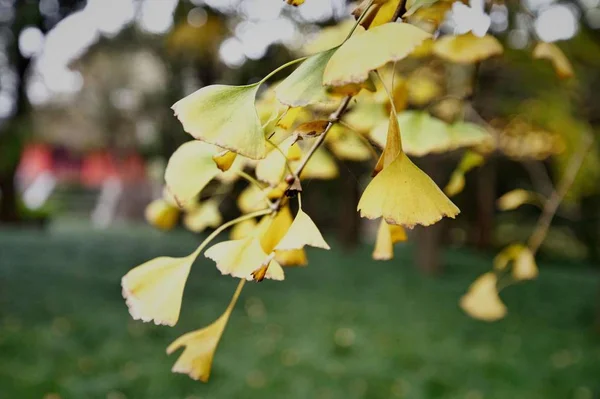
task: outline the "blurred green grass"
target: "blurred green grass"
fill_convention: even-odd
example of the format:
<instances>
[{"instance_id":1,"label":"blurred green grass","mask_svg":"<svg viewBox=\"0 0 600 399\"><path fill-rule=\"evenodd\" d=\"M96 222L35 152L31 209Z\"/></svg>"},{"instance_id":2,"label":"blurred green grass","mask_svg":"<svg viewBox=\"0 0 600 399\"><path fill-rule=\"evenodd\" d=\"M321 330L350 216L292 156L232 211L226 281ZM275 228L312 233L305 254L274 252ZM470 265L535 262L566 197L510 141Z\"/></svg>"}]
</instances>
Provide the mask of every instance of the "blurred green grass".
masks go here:
<instances>
[{"instance_id":1,"label":"blurred green grass","mask_svg":"<svg viewBox=\"0 0 600 399\"><path fill-rule=\"evenodd\" d=\"M83 229L57 232L0 231L0 398L74 398L139 399L246 398L491 398L590 399L600 397L600 338L591 327L600 278L590 269L543 265L539 280L509 289L502 295L510 310L507 319L491 325L467 318L456 304L474 277L490 267L490 257L454 249L445 252L446 274L438 279L424 277L414 270L408 246L400 247L397 261L378 263L371 260L368 246L355 251L309 251L310 267L288 269L285 283L247 284L218 350L209 384L203 384L169 371L176 357L164 354L165 347L180 334L210 323L224 310L237 282L219 275L211 262L203 258L194 265L186 290L180 323L172 329L131 321L121 296L119 280L128 269L157 255L183 255L191 252L197 239L181 231L165 235L144 229L129 229L95 232Z\"/></svg>"}]
</instances>

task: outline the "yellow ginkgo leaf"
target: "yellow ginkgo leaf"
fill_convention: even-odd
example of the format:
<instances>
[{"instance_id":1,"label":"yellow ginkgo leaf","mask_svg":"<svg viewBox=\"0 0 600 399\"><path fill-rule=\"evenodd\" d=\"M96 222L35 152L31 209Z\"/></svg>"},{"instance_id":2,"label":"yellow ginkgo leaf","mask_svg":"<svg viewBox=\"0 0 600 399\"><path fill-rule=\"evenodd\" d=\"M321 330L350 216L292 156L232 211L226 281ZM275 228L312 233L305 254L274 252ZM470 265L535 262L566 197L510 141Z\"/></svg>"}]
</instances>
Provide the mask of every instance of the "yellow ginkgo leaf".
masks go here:
<instances>
[{"instance_id":1,"label":"yellow ginkgo leaf","mask_svg":"<svg viewBox=\"0 0 600 399\"><path fill-rule=\"evenodd\" d=\"M227 150L225 150L213 155L213 160L219 169L224 172L228 171L231 167L236 159L237 153Z\"/></svg>"},{"instance_id":2,"label":"yellow ginkgo leaf","mask_svg":"<svg viewBox=\"0 0 600 399\"><path fill-rule=\"evenodd\" d=\"M407 240L406 232L402 226L394 225L389 225L386 221L382 219L379 226L374 249L372 256L374 260L388 260L393 259L394 254L393 249L393 244Z\"/></svg>"},{"instance_id":3,"label":"yellow ginkgo leaf","mask_svg":"<svg viewBox=\"0 0 600 399\"><path fill-rule=\"evenodd\" d=\"M402 151L395 160L374 177L361 196L358 206L361 216L371 219L382 217L390 224L402 225L411 228L418 224L426 226L433 224L440 220L445 216L454 218L460 211L428 176L415 165Z\"/></svg>"},{"instance_id":4,"label":"yellow ginkgo leaf","mask_svg":"<svg viewBox=\"0 0 600 399\"><path fill-rule=\"evenodd\" d=\"M477 278L471 285L467 293L461 298L460 303L461 308L470 316L477 319L491 322L501 319L506 315L507 311L506 307L500 298L496 287L497 281L496 275L492 272L488 272Z\"/></svg>"},{"instance_id":5,"label":"yellow ginkgo leaf","mask_svg":"<svg viewBox=\"0 0 600 399\"><path fill-rule=\"evenodd\" d=\"M262 218L257 228L258 233L263 251L266 253L271 253L284 236L285 236L293 222L292 215L288 205L284 205L275 215L267 215Z\"/></svg>"},{"instance_id":6,"label":"yellow ginkgo leaf","mask_svg":"<svg viewBox=\"0 0 600 399\"><path fill-rule=\"evenodd\" d=\"M536 278L539 274L533 253L531 251L528 247L522 244L511 244L500 252L494 259L494 268L500 271L505 270L512 261L512 266L511 271L512 275L515 280L527 280Z\"/></svg>"},{"instance_id":7,"label":"yellow ginkgo leaf","mask_svg":"<svg viewBox=\"0 0 600 399\"><path fill-rule=\"evenodd\" d=\"M344 117L344 121L354 129L361 133L370 133L375 127L386 123L389 119L389 114L381 103L370 101L360 101L353 107L352 107ZM381 139L381 147L385 146L387 131L387 124L383 129L383 136Z\"/></svg>"},{"instance_id":8,"label":"yellow ginkgo leaf","mask_svg":"<svg viewBox=\"0 0 600 399\"><path fill-rule=\"evenodd\" d=\"M437 81L427 74L421 73L414 73L408 78L406 87L407 89L409 102L419 107L422 107L438 97L442 94L442 89Z\"/></svg>"},{"instance_id":9,"label":"yellow ginkgo leaf","mask_svg":"<svg viewBox=\"0 0 600 399\"><path fill-rule=\"evenodd\" d=\"M568 59L559 47L553 43L539 42L533 50L533 57L537 59L546 59L550 61L557 75L562 79L573 77L574 75L573 67Z\"/></svg>"},{"instance_id":10,"label":"yellow ginkgo leaf","mask_svg":"<svg viewBox=\"0 0 600 399\"><path fill-rule=\"evenodd\" d=\"M243 221L236 224L232 227L230 231L230 236L229 234L231 240L238 240L249 237L255 230L257 225L255 219L247 219Z\"/></svg>"},{"instance_id":11,"label":"yellow ginkgo leaf","mask_svg":"<svg viewBox=\"0 0 600 399\"><path fill-rule=\"evenodd\" d=\"M323 75L326 66L335 52L337 48L333 48L308 57L300 66L277 86L275 90L277 99L282 103L292 107L303 107L311 104L332 102L332 98L328 95L326 90L322 83Z\"/></svg>"},{"instance_id":12,"label":"yellow ginkgo leaf","mask_svg":"<svg viewBox=\"0 0 600 399\"><path fill-rule=\"evenodd\" d=\"M372 156L371 150L368 146L369 144L359 137L360 133L351 131L339 125L334 125L327 137L327 143L332 153L339 159L359 162L369 160Z\"/></svg>"},{"instance_id":13,"label":"yellow ginkgo leaf","mask_svg":"<svg viewBox=\"0 0 600 399\"><path fill-rule=\"evenodd\" d=\"M306 138L315 137L321 135L326 129L330 122L327 120L316 120L309 122L305 123L299 126L295 129L293 134L300 136L298 137Z\"/></svg>"},{"instance_id":14,"label":"yellow ginkgo leaf","mask_svg":"<svg viewBox=\"0 0 600 399\"><path fill-rule=\"evenodd\" d=\"M207 327L185 334L169 345L166 351L169 355L182 347L185 348L181 355L172 368L172 372L179 373L188 374L192 379L207 382L210 376L214 356L221 337L237 300L241 292L244 281L242 279L227 309L217 320Z\"/></svg>"},{"instance_id":15,"label":"yellow ginkgo leaf","mask_svg":"<svg viewBox=\"0 0 600 399\"><path fill-rule=\"evenodd\" d=\"M465 186L465 173L459 170L455 170L451 175L450 179L444 189L445 194L449 197L452 197L462 192Z\"/></svg>"},{"instance_id":16,"label":"yellow ginkgo leaf","mask_svg":"<svg viewBox=\"0 0 600 399\"><path fill-rule=\"evenodd\" d=\"M306 1L304 0L284 0L286 3L295 7L296 7L303 4Z\"/></svg>"},{"instance_id":17,"label":"yellow ginkgo leaf","mask_svg":"<svg viewBox=\"0 0 600 399\"><path fill-rule=\"evenodd\" d=\"M299 249L295 250L275 250L275 259L280 265L285 266L305 266L308 262L305 250L303 249Z\"/></svg>"},{"instance_id":18,"label":"yellow ginkgo leaf","mask_svg":"<svg viewBox=\"0 0 600 399\"><path fill-rule=\"evenodd\" d=\"M243 278L249 280L254 280L252 273L265 264L269 264L269 268L266 274L266 278L283 280L283 273L279 264L268 256L263 250L259 239L252 235L244 239L225 241L214 245L205 252L205 256L215 261L218 269L223 274L238 278Z\"/></svg>"},{"instance_id":19,"label":"yellow ginkgo leaf","mask_svg":"<svg viewBox=\"0 0 600 399\"><path fill-rule=\"evenodd\" d=\"M266 192L261 190L254 185L250 185L243 190L240 194L237 199L237 205L240 210L244 213L249 213L264 209L269 206Z\"/></svg>"},{"instance_id":20,"label":"yellow ginkgo leaf","mask_svg":"<svg viewBox=\"0 0 600 399\"><path fill-rule=\"evenodd\" d=\"M253 159L262 159L266 153L264 133L254 105L256 94L260 85L260 83L244 86L213 85L202 88L174 104L172 108L184 127L184 130L197 139L225 148Z\"/></svg>"},{"instance_id":21,"label":"yellow ginkgo leaf","mask_svg":"<svg viewBox=\"0 0 600 399\"><path fill-rule=\"evenodd\" d=\"M539 200L537 194L533 192L522 189L516 189L506 193L500 197L497 201L497 205L499 209L504 211L517 209L519 207L524 204L538 204Z\"/></svg>"},{"instance_id":22,"label":"yellow ginkgo leaf","mask_svg":"<svg viewBox=\"0 0 600 399\"><path fill-rule=\"evenodd\" d=\"M393 109L390 114L386 138L386 143L383 151L374 169L373 175L375 175L393 162L402 150L402 145L400 133L400 128L396 114Z\"/></svg>"},{"instance_id":23,"label":"yellow ginkgo leaf","mask_svg":"<svg viewBox=\"0 0 600 399\"><path fill-rule=\"evenodd\" d=\"M301 113L302 109L301 107L288 107L277 123L277 126L285 130L290 129L293 124L300 113Z\"/></svg>"},{"instance_id":24,"label":"yellow ginkgo leaf","mask_svg":"<svg viewBox=\"0 0 600 399\"><path fill-rule=\"evenodd\" d=\"M481 37L476 36L471 33L456 36L448 35L443 37L435 41L433 48L433 53L439 57L448 61L456 63L471 64L482 61L496 55L503 54L503 49L502 45L495 37L488 35Z\"/></svg>"},{"instance_id":25,"label":"yellow ginkgo leaf","mask_svg":"<svg viewBox=\"0 0 600 399\"><path fill-rule=\"evenodd\" d=\"M323 28L313 38L309 38L307 42L302 48L302 53L308 55L312 55L340 46L351 31L355 24L355 20L352 18L341 22L334 25ZM356 29L357 32L364 31L363 26L358 26Z\"/></svg>"},{"instance_id":26,"label":"yellow ginkgo leaf","mask_svg":"<svg viewBox=\"0 0 600 399\"><path fill-rule=\"evenodd\" d=\"M153 226L162 230L171 230L177 223L179 215L179 209L163 199L158 199L151 202L145 209L145 219Z\"/></svg>"},{"instance_id":27,"label":"yellow ginkgo leaf","mask_svg":"<svg viewBox=\"0 0 600 399\"><path fill-rule=\"evenodd\" d=\"M429 6L439 1L440 0L407 0L406 3L406 7L407 11L404 15L405 18L411 16L421 8Z\"/></svg>"},{"instance_id":28,"label":"yellow ginkgo leaf","mask_svg":"<svg viewBox=\"0 0 600 399\"><path fill-rule=\"evenodd\" d=\"M401 0L364 0L353 10L352 15L358 20L359 17L363 16L360 21L360 25L368 29L391 21L396 9L398 6Z\"/></svg>"},{"instance_id":29,"label":"yellow ginkgo leaf","mask_svg":"<svg viewBox=\"0 0 600 399\"><path fill-rule=\"evenodd\" d=\"M268 144L271 149L266 157L258 162L255 170L256 176L259 180L267 183L273 187L278 185L289 171L286 171L289 154L290 149L293 147L297 137L291 136L277 145L277 149L273 144ZM295 153L299 149L296 147L292 152L295 158L297 158Z\"/></svg>"},{"instance_id":30,"label":"yellow ginkgo leaf","mask_svg":"<svg viewBox=\"0 0 600 399\"><path fill-rule=\"evenodd\" d=\"M192 141L186 143L181 146L174 152L169 161L165 173L165 179L167 187L180 206L185 206L187 202L194 198L220 171L213 160L213 156L218 149L214 146L200 141Z\"/></svg>"},{"instance_id":31,"label":"yellow ginkgo leaf","mask_svg":"<svg viewBox=\"0 0 600 399\"><path fill-rule=\"evenodd\" d=\"M458 121L448 126L448 132L450 136L450 149L455 149L465 147L471 147L485 144L493 140L491 135L487 130L480 126L472 123L462 121Z\"/></svg>"},{"instance_id":32,"label":"yellow ginkgo leaf","mask_svg":"<svg viewBox=\"0 0 600 399\"><path fill-rule=\"evenodd\" d=\"M359 83L364 81L369 77L369 72L378 68L389 62L397 61L403 59L417 46L432 35L412 25L404 23L388 23L374 28L362 33L356 33L338 49L328 62L323 75L323 84L330 86L342 86L349 83Z\"/></svg>"},{"instance_id":33,"label":"yellow ginkgo leaf","mask_svg":"<svg viewBox=\"0 0 600 399\"><path fill-rule=\"evenodd\" d=\"M309 246L321 248L329 250L330 246L326 243L319 230L310 217L300 208L292 224L283 238L277 245L275 249L280 250L286 250L301 249L305 246Z\"/></svg>"},{"instance_id":34,"label":"yellow ginkgo leaf","mask_svg":"<svg viewBox=\"0 0 600 399\"><path fill-rule=\"evenodd\" d=\"M149 261L129 271L122 279L121 283L124 297L132 317L137 320L148 322L153 320L156 325L162 324L172 326L178 321L185 284L192 265L199 253L195 252L188 256L179 258L167 257L159 257Z\"/></svg>"},{"instance_id":35,"label":"yellow ginkgo leaf","mask_svg":"<svg viewBox=\"0 0 600 399\"><path fill-rule=\"evenodd\" d=\"M315 179L328 180L337 178L339 175L339 169L334 159L329 152L322 148L318 148L310 159L300 176L301 179Z\"/></svg>"},{"instance_id":36,"label":"yellow ginkgo leaf","mask_svg":"<svg viewBox=\"0 0 600 399\"><path fill-rule=\"evenodd\" d=\"M197 233L202 231L208 227L217 228L222 222L222 217L219 211L219 203L215 200L211 199L200 204L187 211L186 215L184 217L183 222L187 229Z\"/></svg>"}]
</instances>

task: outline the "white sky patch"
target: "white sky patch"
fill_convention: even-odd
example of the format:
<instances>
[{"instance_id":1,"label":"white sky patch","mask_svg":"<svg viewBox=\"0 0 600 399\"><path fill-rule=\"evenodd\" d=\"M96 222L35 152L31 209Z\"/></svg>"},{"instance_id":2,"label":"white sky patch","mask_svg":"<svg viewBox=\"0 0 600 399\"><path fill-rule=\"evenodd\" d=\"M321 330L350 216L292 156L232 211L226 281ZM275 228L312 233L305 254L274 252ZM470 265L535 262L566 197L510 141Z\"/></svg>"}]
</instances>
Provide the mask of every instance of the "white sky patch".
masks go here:
<instances>
[{"instance_id":1,"label":"white sky patch","mask_svg":"<svg viewBox=\"0 0 600 399\"><path fill-rule=\"evenodd\" d=\"M135 8L133 0L89 0L83 12L94 16L95 27L104 35L111 37L119 33L122 28L133 20L135 13Z\"/></svg>"},{"instance_id":2,"label":"white sky patch","mask_svg":"<svg viewBox=\"0 0 600 399\"><path fill-rule=\"evenodd\" d=\"M477 36L481 37L485 35L489 29L491 24L491 17L484 12L484 5L482 0L470 0L470 7L460 2L456 2L452 4L451 21L453 22L455 34L464 34L470 32Z\"/></svg>"},{"instance_id":3,"label":"white sky patch","mask_svg":"<svg viewBox=\"0 0 600 399\"><path fill-rule=\"evenodd\" d=\"M18 41L19 50L23 56L29 58L35 55L41 51L43 47L44 43L44 36L42 32L36 27L29 26L23 29L20 33Z\"/></svg>"},{"instance_id":4,"label":"white sky patch","mask_svg":"<svg viewBox=\"0 0 600 399\"><path fill-rule=\"evenodd\" d=\"M240 40L234 37L224 40L220 47L219 51L219 55L223 62L229 66L234 68L242 65L246 61L246 57L244 53L244 48Z\"/></svg>"},{"instance_id":5,"label":"white sky patch","mask_svg":"<svg viewBox=\"0 0 600 399\"><path fill-rule=\"evenodd\" d=\"M577 33L578 27L577 17L569 6L562 5L553 5L541 11L534 24L535 30L540 39L546 42L552 42L562 40L567 40L571 38Z\"/></svg>"},{"instance_id":6,"label":"white sky patch","mask_svg":"<svg viewBox=\"0 0 600 399\"><path fill-rule=\"evenodd\" d=\"M163 34L169 31L173 25L173 14L178 1L176 0L145 0L142 4L141 12L138 21L139 26L146 32L154 34Z\"/></svg>"}]
</instances>

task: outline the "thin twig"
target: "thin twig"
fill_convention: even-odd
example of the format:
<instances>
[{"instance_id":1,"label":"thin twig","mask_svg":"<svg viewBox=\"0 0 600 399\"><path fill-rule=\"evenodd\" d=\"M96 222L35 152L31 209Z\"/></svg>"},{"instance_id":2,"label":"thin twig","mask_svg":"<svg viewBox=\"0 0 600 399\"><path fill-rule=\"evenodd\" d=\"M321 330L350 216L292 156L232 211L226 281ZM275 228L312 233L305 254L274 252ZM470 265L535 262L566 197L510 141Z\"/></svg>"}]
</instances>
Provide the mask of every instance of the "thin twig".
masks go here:
<instances>
[{"instance_id":1,"label":"thin twig","mask_svg":"<svg viewBox=\"0 0 600 399\"><path fill-rule=\"evenodd\" d=\"M535 229L528 241L528 245L531 252L535 255L544 240L546 236L552 221L562 201L574 182L587 154L593 143L593 136L587 133L582 139L581 146L576 153L572 156L566 169L564 175L556 189L552 193L545 205L542 213L539 218Z\"/></svg>"},{"instance_id":2,"label":"thin twig","mask_svg":"<svg viewBox=\"0 0 600 399\"><path fill-rule=\"evenodd\" d=\"M391 21L393 22L402 17L406 12L406 0L401 0L392 17Z\"/></svg>"}]
</instances>

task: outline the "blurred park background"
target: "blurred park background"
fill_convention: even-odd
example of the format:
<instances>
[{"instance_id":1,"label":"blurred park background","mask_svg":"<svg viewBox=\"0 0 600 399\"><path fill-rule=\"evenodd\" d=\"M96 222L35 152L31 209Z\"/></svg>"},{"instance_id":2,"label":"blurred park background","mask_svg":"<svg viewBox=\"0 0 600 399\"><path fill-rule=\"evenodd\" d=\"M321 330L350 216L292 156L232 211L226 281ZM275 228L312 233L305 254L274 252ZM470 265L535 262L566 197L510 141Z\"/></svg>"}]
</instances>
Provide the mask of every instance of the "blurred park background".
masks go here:
<instances>
[{"instance_id":1,"label":"blurred park background","mask_svg":"<svg viewBox=\"0 0 600 399\"><path fill-rule=\"evenodd\" d=\"M164 233L146 223L143 209L162 194L164 168L171 153L189 138L169 108L175 101L212 83L245 84L254 82L296 55L323 28L348 19L355 3L339 0L308 0L300 8L275 0L0 0L0 398L105 399L280 398L548 398L600 399L600 144L595 141L538 254L539 279L502 291L510 313L496 324L473 320L463 313L457 303L475 277L491 268L493 256L508 243L527 240L542 210L535 203L500 212L496 199L516 188L551 196L584 133L595 137L600 128L600 1L532 0L497 2L485 6L491 18L490 32L503 42L505 55L479 65L476 88L467 96L476 117L495 134L498 145L484 165L467 174L465 189L453 199L462 211L459 218L409 232L409 241L398 246L395 260L378 263L370 258L377 226L358 218L355 205L368 180L369 166L348 157L337 161L337 178L306 182L304 202L332 245L331 252L309 251L310 267L290 270L284 283L267 282L248 286L232 317L216 357L211 381L204 385L169 371L176 357L164 355L165 346L182 333L211 322L221 311L236 283L219 275L211 261L199 259L188 283L181 321L174 329L132 321L120 293L120 278L132 267L159 255L181 256L190 253L204 233L192 233L181 226ZM407 80L405 108L435 110L441 91L465 79L432 61ZM536 40L557 41L574 66L576 77L566 83L557 78L550 64L531 59L531 47ZM443 188L461 156L462 150L413 158ZM245 187L241 180L221 200L220 210L226 221L237 214L234 194ZM450 12L444 11L440 29L459 29Z\"/></svg>"}]
</instances>

